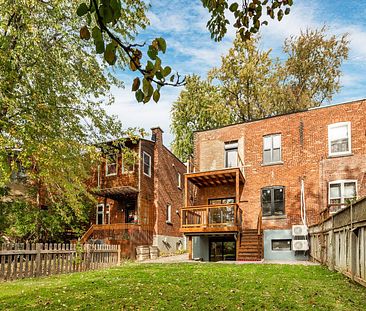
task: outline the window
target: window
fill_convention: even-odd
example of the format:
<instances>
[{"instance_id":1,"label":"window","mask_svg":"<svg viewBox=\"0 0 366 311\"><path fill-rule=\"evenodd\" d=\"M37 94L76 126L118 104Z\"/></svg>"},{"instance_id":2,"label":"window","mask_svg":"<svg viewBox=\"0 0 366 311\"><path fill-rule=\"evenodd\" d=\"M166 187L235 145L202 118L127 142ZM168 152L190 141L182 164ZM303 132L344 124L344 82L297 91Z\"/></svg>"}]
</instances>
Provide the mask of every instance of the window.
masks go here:
<instances>
[{"instance_id":1,"label":"window","mask_svg":"<svg viewBox=\"0 0 366 311\"><path fill-rule=\"evenodd\" d=\"M334 155L342 155L351 153L351 122L341 122L339 123L332 124L328 126L328 137L329 155L333 156Z\"/></svg>"},{"instance_id":2,"label":"window","mask_svg":"<svg viewBox=\"0 0 366 311\"><path fill-rule=\"evenodd\" d=\"M130 161L131 160L128 160L122 159L122 172L123 174L132 172L134 171L134 167L135 163Z\"/></svg>"},{"instance_id":3,"label":"window","mask_svg":"<svg viewBox=\"0 0 366 311\"><path fill-rule=\"evenodd\" d=\"M278 187L273 187L263 188L261 191L261 198L262 212L263 216L280 216L285 214L284 193L284 187L282 186L276 186Z\"/></svg>"},{"instance_id":4,"label":"window","mask_svg":"<svg viewBox=\"0 0 366 311\"><path fill-rule=\"evenodd\" d=\"M166 209L166 223L172 224L171 223L171 205L169 204L167 204Z\"/></svg>"},{"instance_id":5,"label":"window","mask_svg":"<svg viewBox=\"0 0 366 311\"><path fill-rule=\"evenodd\" d=\"M117 175L117 163L118 155L116 154L110 154L106 156L106 176L110 176Z\"/></svg>"},{"instance_id":6,"label":"window","mask_svg":"<svg viewBox=\"0 0 366 311\"><path fill-rule=\"evenodd\" d=\"M151 157L148 153L144 152L143 153L143 170L144 174L150 177L151 177Z\"/></svg>"},{"instance_id":7,"label":"window","mask_svg":"<svg viewBox=\"0 0 366 311\"><path fill-rule=\"evenodd\" d=\"M334 209L333 207L330 212L335 212L339 209L350 203L357 198L357 184L356 180L341 180L337 181L329 182L329 204L333 204Z\"/></svg>"},{"instance_id":8,"label":"window","mask_svg":"<svg viewBox=\"0 0 366 311\"><path fill-rule=\"evenodd\" d=\"M96 224L99 225L103 224L104 222L104 205L102 204L98 204L97 207Z\"/></svg>"},{"instance_id":9,"label":"window","mask_svg":"<svg viewBox=\"0 0 366 311\"><path fill-rule=\"evenodd\" d=\"M271 240L272 248L273 251L291 251L291 239L284 239L280 240Z\"/></svg>"},{"instance_id":10,"label":"window","mask_svg":"<svg viewBox=\"0 0 366 311\"><path fill-rule=\"evenodd\" d=\"M106 217L105 224L110 224L110 206L108 203L105 207L105 215Z\"/></svg>"},{"instance_id":11,"label":"window","mask_svg":"<svg viewBox=\"0 0 366 311\"><path fill-rule=\"evenodd\" d=\"M181 189L182 188L181 183L182 182L181 179L181 175L178 171L177 173L177 180L178 188Z\"/></svg>"},{"instance_id":12,"label":"window","mask_svg":"<svg viewBox=\"0 0 366 311\"><path fill-rule=\"evenodd\" d=\"M225 143L225 167L228 168L233 167L237 167L238 165L238 142L236 141L231 141L233 142L229 142Z\"/></svg>"},{"instance_id":13,"label":"window","mask_svg":"<svg viewBox=\"0 0 366 311\"><path fill-rule=\"evenodd\" d=\"M273 134L275 135L271 135L265 136L263 138L263 163L266 164L272 163L281 162L281 134Z\"/></svg>"}]
</instances>

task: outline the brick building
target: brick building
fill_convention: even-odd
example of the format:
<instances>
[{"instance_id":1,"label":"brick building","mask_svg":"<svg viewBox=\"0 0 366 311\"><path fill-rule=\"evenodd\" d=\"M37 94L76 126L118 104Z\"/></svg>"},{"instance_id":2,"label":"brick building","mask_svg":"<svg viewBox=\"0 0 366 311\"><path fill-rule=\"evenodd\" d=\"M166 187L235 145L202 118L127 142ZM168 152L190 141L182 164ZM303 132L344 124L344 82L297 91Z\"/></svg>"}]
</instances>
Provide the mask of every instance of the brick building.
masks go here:
<instances>
[{"instance_id":1,"label":"brick building","mask_svg":"<svg viewBox=\"0 0 366 311\"><path fill-rule=\"evenodd\" d=\"M105 157L105 163L99 166L93 177L93 191L98 197L98 204L91 220L91 226L82 238L82 242L88 241L98 241L103 243L118 244L122 245L122 250L126 256L134 257L136 245L157 245L161 252L173 252L184 247L184 240L179 230L180 224L180 219L177 212L182 207L183 193L183 176L186 171L186 166L169 151L163 144L163 131L158 127L152 129L152 140L141 139L134 141L126 141L124 147L119 146L113 142L109 142L115 147L115 152L110 152L111 147ZM135 161L127 160L123 157L123 147L131 150L137 156Z\"/></svg>"},{"instance_id":2,"label":"brick building","mask_svg":"<svg viewBox=\"0 0 366 311\"><path fill-rule=\"evenodd\" d=\"M191 192L186 191L181 230L189 239L190 256L209 260L257 260L262 258L273 259L299 259L306 258L307 252L293 250L292 225L310 225L316 223L323 214L335 212L353 200L366 195L366 99L342 104L324 106L290 114L282 115L195 133L193 164L190 168L191 173L185 175L185 185L192 188Z\"/></svg>"}]
</instances>

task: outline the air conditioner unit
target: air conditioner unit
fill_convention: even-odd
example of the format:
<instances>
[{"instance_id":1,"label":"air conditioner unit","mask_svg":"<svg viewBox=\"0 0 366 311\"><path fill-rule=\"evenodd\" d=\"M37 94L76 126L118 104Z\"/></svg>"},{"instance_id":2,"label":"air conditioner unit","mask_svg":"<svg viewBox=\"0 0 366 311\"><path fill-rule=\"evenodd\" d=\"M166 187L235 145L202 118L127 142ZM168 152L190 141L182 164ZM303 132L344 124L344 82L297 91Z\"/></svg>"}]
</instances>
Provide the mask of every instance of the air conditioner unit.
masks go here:
<instances>
[{"instance_id":1,"label":"air conditioner unit","mask_svg":"<svg viewBox=\"0 0 366 311\"><path fill-rule=\"evenodd\" d=\"M309 249L308 241L306 240L293 240L292 243L292 250L295 251L305 251Z\"/></svg>"},{"instance_id":2,"label":"air conditioner unit","mask_svg":"<svg viewBox=\"0 0 366 311\"><path fill-rule=\"evenodd\" d=\"M292 235L295 236L307 236L308 234L308 230L307 226L303 225L293 225L292 228Z\"/></svg>"}]
</instances>

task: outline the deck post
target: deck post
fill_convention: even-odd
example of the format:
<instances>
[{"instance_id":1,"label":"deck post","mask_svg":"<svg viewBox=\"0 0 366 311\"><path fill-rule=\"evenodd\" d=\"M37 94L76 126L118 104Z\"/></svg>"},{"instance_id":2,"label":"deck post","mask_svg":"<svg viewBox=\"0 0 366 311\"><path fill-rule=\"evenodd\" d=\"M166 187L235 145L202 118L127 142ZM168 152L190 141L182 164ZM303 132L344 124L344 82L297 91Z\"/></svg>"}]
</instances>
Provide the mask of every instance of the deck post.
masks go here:
<instances>
[{"instance_id":1,"label":"deck post","mask_svg":"<svg viewBox=\"0 0 366 311\"><path fill-rule=\"evenodd\" d=\"M236 193L236 201L235 203L239 204L240 198L239 191L240 193L239 177L239 170L237 170L236 173L236 185L235 189Z\"/></svg>"},{"instance_id":2,"label":"deck post","mask_svg":"<svg viewBox=\"0 0 366 311\"><path fill-rule=\"evenodd\" d=\"M192 238L191 234L188 238L188 250L189 254L188 259L191 260L192 260L193 255L192 252L193 254L192 250L193 252L192 245Z\"/></svg>"}]
</instances>

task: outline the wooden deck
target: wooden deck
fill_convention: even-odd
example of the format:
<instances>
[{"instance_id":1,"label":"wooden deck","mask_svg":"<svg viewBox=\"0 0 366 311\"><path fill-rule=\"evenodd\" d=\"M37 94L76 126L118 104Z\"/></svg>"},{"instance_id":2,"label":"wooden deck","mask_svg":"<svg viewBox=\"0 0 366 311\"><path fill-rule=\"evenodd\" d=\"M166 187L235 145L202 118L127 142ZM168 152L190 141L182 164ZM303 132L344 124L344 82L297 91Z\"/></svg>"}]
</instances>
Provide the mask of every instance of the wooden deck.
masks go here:
<instances>
[{"instance_id":1,"label":"wooden deck","mask_svg":"<svg viewBox=\"0 0 366 311\"><path fill-rule=\"evenodd\" d=\"M181 210L181 232L186 234L193 233L204 233L227 232L239 232L241 229L242 212L237 203L233 203L229 204L206 205L196 206L189 206Z\"/></svg>"}]
</instances>

